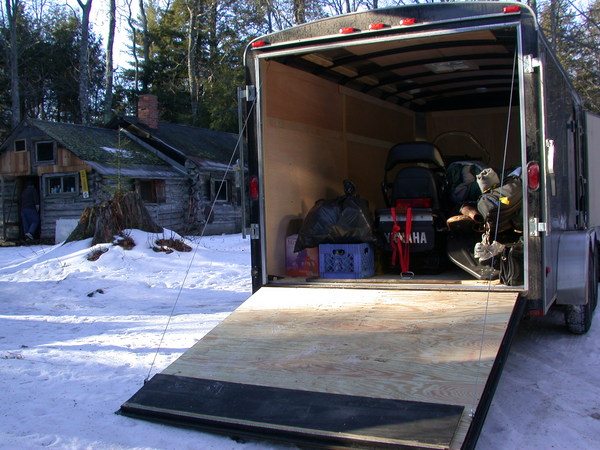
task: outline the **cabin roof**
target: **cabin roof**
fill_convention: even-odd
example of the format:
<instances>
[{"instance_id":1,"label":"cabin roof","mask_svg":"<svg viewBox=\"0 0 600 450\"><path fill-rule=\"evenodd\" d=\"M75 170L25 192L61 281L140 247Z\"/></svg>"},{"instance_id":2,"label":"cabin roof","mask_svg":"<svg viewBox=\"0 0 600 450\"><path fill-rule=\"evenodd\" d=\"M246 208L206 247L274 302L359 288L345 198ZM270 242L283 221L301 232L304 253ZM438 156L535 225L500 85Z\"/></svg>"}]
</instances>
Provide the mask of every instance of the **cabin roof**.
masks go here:
<instances>
[{"instance_id":1,"label":"cabin roof","mask_svg":"<svg viewBox=\"0 0 600 450\"><path fill-rule=\"evenodd\" d=\"M237 149L237 134L186 125L158 122L158 128L149 128L136 117L124 116L116 119L122 124L131 125L143 131L148 139L159 141L188 158L197 161L211 161L224 164L228 164L232 158L232 154Z\"/></svg>"},{"instance_id":2,"label":"cabin roof","mask_svg":"<svg viewBox=\"0 0 600 450\"><path fill-rule=\"evenodd\" d=\"M60 143L67 149L86 162L94 162L112 165L119 164L126 165L137 164L167 166L166 162L146 150L138 144L115 130L84 125L28 119L29 124L39 129L53 139Z\"/></svg>"},{"instance_id":3,"label":"cabin roof","mask_svg":"<svg viewBox=\"0 0 600 450\"><path fill-rule=\"evenodd\" d=\"M33 119L26 119L14 129L10 137L0 146L0 150L6 150L8 143L25 135L34 136L24 131L29 128L37 129L45 136L55 141L62 147L71 152L103 175L112 175L119 174L140 178L166 178L176 176L182 176L180 172L174 169L169 163L117 130L86 125L74 124Z\"/></svg>"}]
</instances>

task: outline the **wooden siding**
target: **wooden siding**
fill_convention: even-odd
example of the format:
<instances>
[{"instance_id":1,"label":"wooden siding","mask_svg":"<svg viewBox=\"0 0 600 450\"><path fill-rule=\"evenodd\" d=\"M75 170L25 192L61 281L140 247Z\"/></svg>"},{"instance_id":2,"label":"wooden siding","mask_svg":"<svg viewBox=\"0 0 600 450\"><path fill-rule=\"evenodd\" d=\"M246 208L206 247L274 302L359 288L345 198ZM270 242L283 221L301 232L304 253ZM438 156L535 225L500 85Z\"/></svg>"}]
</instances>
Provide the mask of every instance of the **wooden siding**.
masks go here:
<instances>
[{"instance_id":1,"label":"wooden siding","mask_svg":"<svg viewBox=\"0 0 600 450\"><path fill-rule=\"evenodd\" d=\"M213 204L213 194L210 187L211 180L221 180L224 172L204 169L192 164L187 167L191 178L192 192L188 210L186 226L187 234L194 234L198 235L202 232L207 235L240 233L242 228L242 215L235 173L230 172L227 178L229 192L228 201L218 201ZM212 217L207 224L208 212L211 207L213 208Z\"/></svg>"},{"instance_id":2,"label":"wooden siding","mask_svg":"<svg viewBox=\"0 0 600 450\"><path fill-rule=\"evenodd\" d=\"M20 152L15 152L11 149L0 155L0 174L13 176L24 175L30 175L30 154L28 151Z\"/></svg>"},{"instance_id":3,"label":"wooden siding","mask_svg":"<svg viewBox=\"0 0 600 450\"><path fill-rule=\"evenodd\" d=\"M41 238L46 239L54 239L55 235L56 223L57 219L79 219L84 209L95 204L95 198L92 194L89 199L84 199L81 194L73 193L75 194L68 193L57 195L45 195L41 201L42 208L41 211Z\"/></svg>"},{"instance_id":4,"label":"wooden siding","mask_svg":"<svg viewBox=\"0 0 600 450\"><path fill-rule=\"evenodd\" d=\"M189 219L189 182L183 178L165 179L165 203L146 203L145 205L152 219L160 226L183 235L194 235L204 230L206 234L236 233L241 231L241 208L231 203L215 203L213 222L204 228L202 219ZM102 176L96 173L89 174L90 197L84 200L80 194L42 195L42 211L41 238L54 239L56 223L57 219L79 219L84 209L106 200L113 196L119 187L124 190L134 190L134 180L130 178L118 180L116 177Z\"/></svg>"},{"instance_id":5,"label":"wooden siding","mask_svg":"<svg viewBox=\"0 0 600 450\"><path fill-rule=\"evenodd\" d=\"M163 227L181 234L185 234L185 217L188 206L189 190L189 184L187 180L182 178L165 179L165 191L166 197L164 203L146 203L146 207L150 215L157 224Z\"/></svg>"},{"instance_id":6,"label":"wooden siding","mask_svg":"<svg viewBox=\"0 0 600 450\"><path fill-rule=\"evenodd\" d=\"M37 164L35 168L37 175L41 176L45 174L69 172L77 172L81 170L91 171L91 167L71 152L69 150L59 147L56 152L54 164Z\"/></svg>"},{"instance_id":7,"label":"wooden siding","mask_svg":"<svg viewBox=\"0 0 600 450\"><path fill-rule=\"evenodd\" d=\"M206 235L241 233L242 224L241 213L241 207L235 204L229 203L215 203L213 222L206 225L205 232Z\"/></svg>"},{"instance_id":8,"label":"wooden siding","mask_svg":"<svg viewBox=\"0 0 600 450\"><path fill-rule=\"evenodd\" d=\"M0 174L15 176L25 176L35 174L39 176L50 173L75 172L83 169L90 171L91 167L67 149L59 147L56 151L55 158L55 162L50 164L46 163L33 163L33 157L31 151L15 152L12 148L0 155Z\"/></svg>"},{"instance_id":9,"label":"wooden siding","mask_svg":"<svg viewBox=\"0 0 600 450\"><path fill-rule=\"evenodd\" d=\"M0 176L0 239L18 239L20 234L19 223L20 225L19 212L19 206L17 200L17 191L16 180L12 177Z\"/></svg>"}]
</instances>

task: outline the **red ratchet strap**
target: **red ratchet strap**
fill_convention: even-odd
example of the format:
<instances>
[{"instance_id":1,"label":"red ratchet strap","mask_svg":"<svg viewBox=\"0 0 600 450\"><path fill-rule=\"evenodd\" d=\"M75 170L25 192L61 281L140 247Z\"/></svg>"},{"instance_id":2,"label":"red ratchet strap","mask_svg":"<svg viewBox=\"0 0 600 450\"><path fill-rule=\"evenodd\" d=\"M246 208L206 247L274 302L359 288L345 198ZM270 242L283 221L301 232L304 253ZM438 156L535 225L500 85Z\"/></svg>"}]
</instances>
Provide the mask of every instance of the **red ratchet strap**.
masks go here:
<instances>
[{"instance_id":1,"label":"red ratchet strap","mask_svg":"<svg viewBox=\"0 0 600 450\"><path fill-rule=\"evenodd\" d=\"M414 274L409 270L410 250L410 239L412 228L412 207L408 206L406 209L406 222L405 227L404 242L402 242L401 233L401 228L397 221L397 215L395 206L391 208L391 214L393 221L392 231L390 235L390 244L392 248L392 265L396 265L396 259L398 259L400 265L402 278L413 278Z\"/></svg>"}]
</instances>

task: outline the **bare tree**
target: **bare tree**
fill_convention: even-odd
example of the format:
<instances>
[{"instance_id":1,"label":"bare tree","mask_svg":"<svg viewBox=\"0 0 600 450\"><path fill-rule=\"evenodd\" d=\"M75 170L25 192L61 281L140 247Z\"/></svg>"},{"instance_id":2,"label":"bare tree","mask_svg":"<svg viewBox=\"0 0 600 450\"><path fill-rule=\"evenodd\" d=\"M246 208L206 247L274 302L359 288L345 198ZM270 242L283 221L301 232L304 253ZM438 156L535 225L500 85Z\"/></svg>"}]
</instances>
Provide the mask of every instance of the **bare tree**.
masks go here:
<instances>
[{"instance_id":1,"label":"bare tree","mask_svg":"<svg viewBox=\"0 0 600 450\"><path fill-rule=\"evenodd\" d=\"M113 79L114 75L113 60L113 51L115 35L116 21L116 0L108 0L109 6L109 25L107 43L106 56L105 79L104 117L104 121L106 122L111 119L112 112L111 114L113 95Z\"/></svg>"},{"instance_id":2,"label":"bare tree","mask_svg":"<svg viewBox=\"0 0 600 450\"><path fill-rule=\"evenodd\" d=\"M192 120L196 121L198 117L200 98L199 80L198 71L198 58L197 60L199 30L200 0L189 0L186 6L189 14L188 45L187 51L188 73L188 79L191 108Z\"/></svg>"},{"instance_id":3,"label":"bare tree","mask_svg":"<svg viewBox=\"0 0 600 450\"><path fill-rule=\"evenodd\" d=\"M146 8L143 0L139 0L139 11L141 22L141 29L142 45L143 57L144 61L142 65L142 75L141 79L142 85L142 89L145 93L148 89L149 81L150 59L150 42L148 24L148 20L146 12Z\"/></svg>"},{"instance_id":4,"label":"bare tree","mask_svg":"<svg viewBox=\"0 0 600 450\"><path fill-rule=\"evenodd\" d=\"M293 0L293 8L294 20L296 24L301 24L306 22L306 1L304 0Z\"/></svg>"},{"instance_id":5,"label":"bare tree","mask_svg":"<svg viewBox=\"0 0 600 450\"><path fill-rule=\"evenodd\" d=\"M12 115L11 124L13 128L21 121L20 82L18 66L19 49L17 31L17 22L22 7L21 0L5 0L6 12L9 31L9 40L7 44L7 52L10 69L11 97L11 109Z\"/></svg>"},{"instance_id":6,"label":"bare tree","mask_svg":"<svg viewBox=\"0 0 600 450\"><path fill-rule=\"evenodd\" d=\"M87 0L85 3L81 0L76 0L82 10L81 19L81 36L79 60L79 100L81 116L81 123L88 124L90 120L90 96L89 49L89 37L90 15L92 4L92 0Z\"/></svg>"},{"instance_id":7,"label":"bare tree","mask_svg":"<svg viewBox=\"0 0 600 450\"><path fill-rule=\"evenodd\" d=\"M131 32L131 46L132 54L134 61L134 88L136 92L139 92L139 59L137 49L138 35L138 31L133 13L132 5L134 0L125 0L128 11L127 18L127 22Z\"/></svg>"}]
</instances>

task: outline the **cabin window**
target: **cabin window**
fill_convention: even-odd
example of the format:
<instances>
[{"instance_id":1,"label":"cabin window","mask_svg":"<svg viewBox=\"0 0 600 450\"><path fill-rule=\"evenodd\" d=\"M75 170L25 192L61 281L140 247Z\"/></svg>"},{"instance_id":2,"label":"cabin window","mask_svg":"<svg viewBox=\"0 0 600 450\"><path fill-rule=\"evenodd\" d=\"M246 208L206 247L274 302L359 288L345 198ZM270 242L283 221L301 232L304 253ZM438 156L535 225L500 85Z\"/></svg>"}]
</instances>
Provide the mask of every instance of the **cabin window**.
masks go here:
<instances>
[{"instance_id":1,"label":"cabin window","mask_svg":"<svg viewBox=\"0 0 600 450\"><path fill-rule=\"evenodd\" d=\"M75 174L69 174L71 175L48 176L46 179L46 195L69 194L74 194L79 192L78 180L78 176Z\"/></svg>"},{"instance_id":2,"label":"cabin window","mask_svg":"<svg viewBox=\"0 0 600 450\"><path fill-rule=\"evenodd\" d=\"M211 181L211 200L215 200L219 202L228 202L230 197L229 192L229 181L227 180L224 181L220 178L212 178Z\"/></svg>"},{"instance_id":3,"label":"cabin window","mask_svg":"<svg viewBox=\"0 0 600 450\"><path fill-rule=\"evenodd\" d=\"M36 142L35 146L36 162L54 162L54 150L55 146L53 141L41 141L40 142Z\"/></svg>"},{"instance_id":4,"label":"cabin window","mask_svg":"<svg viewBox=\"0 0 600 450\"><path fill-rule=\"evenodd\" d=\"M136 185L136 190L139 194L144 202L149 203L166 203L166 193L165 180L159 180L153 179L151 180L137 180Z\"/></svg>"},{"instance_id":5,"label":"cabin window","mask_svg":"<svg viewBox=\"0 0 600 450\"><path fill-rule=\"evenodd\" d=\"M27 148L26 147L26 140L24 139L19 139L14 141L14 151L17 152L25 152Z\"/></svg>"}]
</instances>

